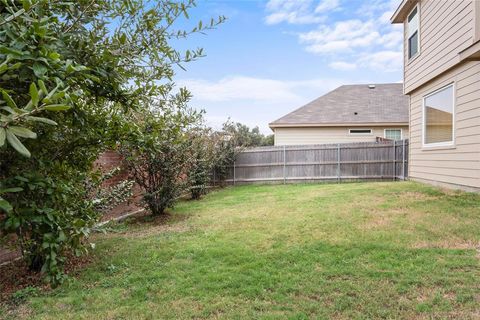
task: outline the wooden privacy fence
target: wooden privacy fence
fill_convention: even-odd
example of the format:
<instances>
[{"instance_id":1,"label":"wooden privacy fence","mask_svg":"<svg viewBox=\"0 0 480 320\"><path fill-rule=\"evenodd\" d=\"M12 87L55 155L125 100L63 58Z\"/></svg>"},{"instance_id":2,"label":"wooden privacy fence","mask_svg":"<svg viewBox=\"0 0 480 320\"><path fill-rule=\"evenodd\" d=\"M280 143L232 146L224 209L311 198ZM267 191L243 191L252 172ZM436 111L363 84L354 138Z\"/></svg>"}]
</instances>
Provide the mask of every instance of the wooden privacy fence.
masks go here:
<instances>
[{"instance_id":1,"label":"wooden privacy fence","mask_svg":"<svg viewBox=\"0 0 480 320\"><path fill-rule=\"evenodd\" d=\"M259 183L285 183L315 181L379 180L404 180L408 175L408 139L398 141L392 141L357 143L313 145L263 147L244 150L237 156L234 165L230 167L226 182L230 184Z\"/></svg>"}]
</instances>

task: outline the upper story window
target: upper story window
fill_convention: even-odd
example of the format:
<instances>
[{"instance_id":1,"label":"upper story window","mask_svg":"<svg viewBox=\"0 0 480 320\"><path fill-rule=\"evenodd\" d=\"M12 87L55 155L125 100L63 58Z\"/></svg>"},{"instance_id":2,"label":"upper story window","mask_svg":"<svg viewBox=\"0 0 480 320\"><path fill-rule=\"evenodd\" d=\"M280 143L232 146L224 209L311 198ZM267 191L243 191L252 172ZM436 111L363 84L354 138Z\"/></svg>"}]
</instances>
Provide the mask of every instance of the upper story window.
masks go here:
<instances>
[{"instance_id":1,"label":"upper story window","mask_svg":"<svg viewBox=\"0 0 480 320\"><path fill-rule=\"evenodd\" d=\"M453 145L454 135L454 84L450 84L424 97L423 124L423 144L426 146L436 146Z\"/></svg>"},{"instance_id":2,"label":"upper story window","mask_svg":"<svg viewBox=\"0 0 480 320\"><path fill-rule=\"evenodd\" d=\"M408 48L407 46L408 54L408 58L410 59L414 57L418 54L419 50L419 9L418 4L408 16L407 22L408 40Z\"/></svg>"}]
</instances>

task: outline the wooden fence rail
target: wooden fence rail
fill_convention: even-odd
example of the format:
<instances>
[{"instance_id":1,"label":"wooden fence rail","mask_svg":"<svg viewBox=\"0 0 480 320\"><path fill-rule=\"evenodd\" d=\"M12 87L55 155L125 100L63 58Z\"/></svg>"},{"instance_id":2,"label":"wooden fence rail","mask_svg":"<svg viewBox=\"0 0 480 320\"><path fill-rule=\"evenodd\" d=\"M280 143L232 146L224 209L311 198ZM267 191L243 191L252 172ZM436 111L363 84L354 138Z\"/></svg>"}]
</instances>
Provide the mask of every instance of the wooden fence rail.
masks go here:
<instances>
[{"instance_id":1,"label":"wooden fence rail","mask_svg":"<svg viewBox=\"0 0 480 320\"><path fill-rule=\"evenodd\" d=\"M332 181L361 180L404 180L408 175L408 139L398 141L391 141L360 143L313 145L262 147L244 150L237 157L233 165L229 167L229 172L226 182L230 184L261 183L288 183L313 181Z\"/></svg>"}]
</instances>

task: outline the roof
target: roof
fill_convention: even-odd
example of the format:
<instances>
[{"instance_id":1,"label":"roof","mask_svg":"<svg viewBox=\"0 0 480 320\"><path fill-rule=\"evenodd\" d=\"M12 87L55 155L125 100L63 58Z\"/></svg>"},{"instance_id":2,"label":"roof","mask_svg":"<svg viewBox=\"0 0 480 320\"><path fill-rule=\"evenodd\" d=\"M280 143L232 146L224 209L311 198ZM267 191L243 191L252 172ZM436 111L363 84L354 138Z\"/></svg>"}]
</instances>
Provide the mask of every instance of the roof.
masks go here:
<instances>
[{"instance_id":1,"label":"roof","mask_svg":"<svg viewBox=\"0 0 480 320\"><path fill-rule=\"evenodd\" d=\"M418 2L418 0L402 0L391 18L391 22L394 23L403 23L406 19L406 18L409 13Z\"/></svg>"},{"instance_id":2,"label":"roof","mask_svg":"<svg viewBox=\"0 0 480 320\"><path fill-rule=\"evenodd\" d=\"M373 89L369 88L370 85L365 84L359 85L345 85L338 88L294 111L269 124L271 128L278 127L315 126L327 126L350 125L399 123L408 124L409 118L408 106L409 102L408 97L403 94L403 83L392 83L390 84L375 84Z\"/></svg>"}]
</instances>

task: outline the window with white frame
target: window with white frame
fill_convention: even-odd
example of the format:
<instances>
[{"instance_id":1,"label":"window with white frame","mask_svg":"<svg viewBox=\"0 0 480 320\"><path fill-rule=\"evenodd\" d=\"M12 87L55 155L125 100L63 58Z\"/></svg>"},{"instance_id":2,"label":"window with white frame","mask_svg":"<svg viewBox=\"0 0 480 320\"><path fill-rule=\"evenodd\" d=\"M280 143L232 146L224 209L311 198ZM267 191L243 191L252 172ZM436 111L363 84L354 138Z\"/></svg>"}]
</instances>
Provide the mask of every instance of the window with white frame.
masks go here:
<instances>
[{"instance_id":1,"label":"window with white frame","mask_svg":"<svg viewBox=\"0 0 480 320\"><path fill-rule=\"evenodd\" d=\"M356 135L371 135L372 133L372 129L349 129L349 134Z\"/></svg>"},{"instance_id":2,"label":"window with white frame","mask_svg":"<svg viewBox=\"0 0 480 320\"><path fill-rule=\"evenodd\" d=\"M384 134L384 138L392 140L401 140L402 138L402 129L385 129Z\"/></svg>"},{"instance_id":3,"label":"window with white frame","mask_svg":"<svg viewBox=\"0 0 480 320\"><path fill-rule=\"evenodd\" d=\"M408 16L407 20L408 42L407 51L408 49L408 58L410 59L417 55L419 51L419 9L418 4Z\"/></svg>"},{"instance_id":4,"label":"window with white frame","mask_svg":"<svg viewBox=\"0 0 480 320\"><path fill-rule=\"evenodd\" d=\"M448 145L453 144L454 134L454 84L452 83L424 97L423 124L423 142L425 146Z\"/></svg>"}]
</instances>

